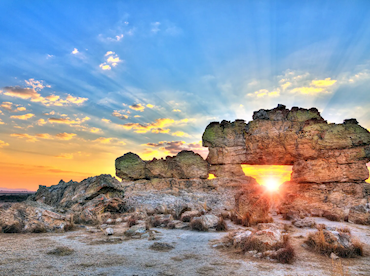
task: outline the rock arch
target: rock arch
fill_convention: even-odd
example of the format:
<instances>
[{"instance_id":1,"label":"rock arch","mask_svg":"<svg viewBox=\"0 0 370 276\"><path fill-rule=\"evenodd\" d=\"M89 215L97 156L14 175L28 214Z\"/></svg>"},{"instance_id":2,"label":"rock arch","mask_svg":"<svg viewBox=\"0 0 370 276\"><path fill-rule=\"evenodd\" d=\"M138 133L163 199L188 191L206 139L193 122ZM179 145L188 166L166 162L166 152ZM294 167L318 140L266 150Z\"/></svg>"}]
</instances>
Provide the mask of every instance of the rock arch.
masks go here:
<instances>
[{"instance_id":1,"label":"rock arch","mask_svg":"<svg viewBox=\"0 0 370 276\"><path fill-rule=\"evenodd\" d=\"M307 109L295 107L289 110L283 105L279 105L271 110L262 109L253 113L253 120L247 123L243 120L215 122L210 123L203 134L203 146L210 148L207 160L210 165L210 172L217 176L232 177L244 175L240 165L244 164L255 165L293 165L292 180L298 183L330 183L363 182L370 176L366 164L370 159L370 133L364 128L359 125L356 119L344 120L343 124L327 123L316 108Z\"/></svg>"}]
</instances>

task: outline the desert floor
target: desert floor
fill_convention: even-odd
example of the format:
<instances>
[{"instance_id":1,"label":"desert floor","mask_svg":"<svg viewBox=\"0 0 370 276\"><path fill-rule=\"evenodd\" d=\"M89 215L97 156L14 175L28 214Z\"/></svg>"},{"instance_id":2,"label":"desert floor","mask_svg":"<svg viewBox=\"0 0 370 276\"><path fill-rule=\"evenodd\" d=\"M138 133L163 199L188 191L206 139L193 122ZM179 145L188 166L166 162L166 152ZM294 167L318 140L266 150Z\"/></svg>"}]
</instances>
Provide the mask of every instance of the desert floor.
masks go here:
<instances>
[{"instance_id":1,"label":"desert floor","mask_svg":"<svg viewBox=\"0 0 370 276\"><path fill-rule=\"evenodd\" d=\"M323 223L328 226L341 227L347 226L351 229L352 235L358 238L364 244L365 256L356 258L333 261L329 258L310 251L301 246L308 232L317 230L307 228L301 229L293 227L290 233L291 237L291 242L297 253L297 260L292 264L281 264L262 259L258 259L226 249L220 248L218 240L225 236L228 232L197 232L188 230L152 228L160 232L157 236L157 240L140 239L122 240L122 232L127 229L124 225L113 225L115 235L107 237L102 232L90 233L84 229L63 233L25 234L0 234L0 275L166 275L330 275L370 275L370 227L340 222L333 222L320 218L315 218L317 223ZM59 256L46 254L59 246L66 246L75 250L70 256ZM155 242L164 242L175 246L171 251L157 251L148 248ZM275 216L275 222L290 223ZM239 227L228 222L231 230ZM344 273L339 272L342 266Z\"/></svg>"}]
</instances>

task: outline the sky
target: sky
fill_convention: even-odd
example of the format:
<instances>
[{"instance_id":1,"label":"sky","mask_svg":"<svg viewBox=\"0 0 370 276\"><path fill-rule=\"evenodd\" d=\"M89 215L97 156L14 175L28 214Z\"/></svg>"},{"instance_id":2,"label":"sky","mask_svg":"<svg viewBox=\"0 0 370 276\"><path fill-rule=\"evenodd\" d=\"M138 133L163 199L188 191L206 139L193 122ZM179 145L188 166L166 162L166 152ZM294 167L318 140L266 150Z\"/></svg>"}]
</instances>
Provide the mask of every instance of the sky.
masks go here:
<instances>
[{"instance_id":1,"label":"sky","mask_svg":"<svg viewBox=\"0 0 370 276\"><path fill-rule=\"evenodd\" d=\"M4 188L37 190L38 185L54 185L61 179L79 181L87 177L104 173L115 174L114 160L128 151L137 153L145 160L173 155L183 149L191 149L205 157L209 151L201 146L201 136L208 122L239 119L252 120L253 111L274 108L278 103L306 108L317 107L328 122L342 123L344 119L356 118L363 127L370 129L370 1L164 1L50 1L46 0L20 1L1 0L0 5L0 119L0 187Z\"/></svg>"}]
</instances>

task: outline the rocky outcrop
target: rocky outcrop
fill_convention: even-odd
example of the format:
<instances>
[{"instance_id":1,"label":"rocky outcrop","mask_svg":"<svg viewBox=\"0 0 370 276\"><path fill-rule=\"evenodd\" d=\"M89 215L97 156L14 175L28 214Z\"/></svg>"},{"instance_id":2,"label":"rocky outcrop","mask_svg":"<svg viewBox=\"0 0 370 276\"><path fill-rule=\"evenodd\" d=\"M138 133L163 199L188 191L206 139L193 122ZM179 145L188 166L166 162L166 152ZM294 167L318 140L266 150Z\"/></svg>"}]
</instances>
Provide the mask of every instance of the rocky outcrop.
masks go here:
<instances>
[{"instance_id":1,"label":"rocky outcrop","mask_svg":"<svg viewBox=\"0 0 370 276\"><path fill-rule=\"evenodd\" d=\"M245 123L242 119L234 122L222 121L221 123L213 122L208 125L203 135L203 146L210 148L207 160L215 170L226 175L233 173L240 164L259 165L293 165L292 179L299 183L354 182L362 182L370 176L365 163L370 161L370 134L365 128L361 127L355 119L345 120L343 124L328 124L321 116L317 109L313 108L309 109L294 107L290 110L279 104L276 109L268 110L262 109L254 113L252 121Z\"/></svg>"},{"instance_id":2,"label":"rocky outcrop","mask_svg":"<svg viewBox=\"0 0 370 276\"><path fill-rule=\"evenodd\" d=\"M124 194L124 189L122 184L115 178L110 175L103 174L98 176L87 178L80 182L71 181L67 183L61 180L59 184L48 187L44 186L40 186L36 193L29 198L31 200L47 204L51 206L62 208L69 208L76 204L82 205L100 195L104 195L109 198L116 197L122 198Z\"/></svg>"},{"instance_id":3,"label":"rocky outcrop","mask_svg":"<svg viewBox=\"0 0 370 276\"><path fill-rule=\"evenodd\" d=\"M144 161L137 155L130 152L116 159L115 163L116 169L116 175L123 180L138 180L143 179L164 178L187 179L195 178L206 179L208 176L208 164L200 155L193 152L183 150L173 157L167 157L164 159L154 159L150 161Z\"/></svg>"},{"instance_id":4,"label":"rocky outcrop","mask_svg":"<svg viewBox=\"0 0 370 276\"><path fill-rule=\"evenodd\" d=\"M9 233L20 233L24 232L29 233L40 233L54 231L66 231L71 228L73 224L72 217L53 212L51 207L43 204L32 202L26 202L24 203L19 203L0 206L0 232Z\"/></svg>"}]
</instances>

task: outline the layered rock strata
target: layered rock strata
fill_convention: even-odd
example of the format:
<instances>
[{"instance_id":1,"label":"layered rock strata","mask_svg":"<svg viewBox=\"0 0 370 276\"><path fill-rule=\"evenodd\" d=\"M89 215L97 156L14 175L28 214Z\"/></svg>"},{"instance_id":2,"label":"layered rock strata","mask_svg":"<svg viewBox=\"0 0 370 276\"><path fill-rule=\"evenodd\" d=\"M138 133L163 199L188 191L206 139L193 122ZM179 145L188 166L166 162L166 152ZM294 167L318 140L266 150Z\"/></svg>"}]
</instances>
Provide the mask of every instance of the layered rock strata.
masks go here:
<instances>
[{"instance_id":1,"label":"layered rock strata","mask_svg":"<svg viewBox=\"0 0 370 276\"><path fill-rule=\"evenodd\" d=\"M359 125L355 119L345 120L343 124L328 124L321 116L316 108L306 109L294 107L290 110L279 104L277 108L270 110L262 109L254 113L252 121L245 123L242 119L231 122L226 121L209 123L203 135L203 146L210 148L207 159L215 175L221 176L236 172L240 173L239 165L243 164L256 165L293 165L292 179L298 183L355 182L362 182L370 176L365 163L370 161L370 133L364 128Z\"/></svg>"}]
</instances>

